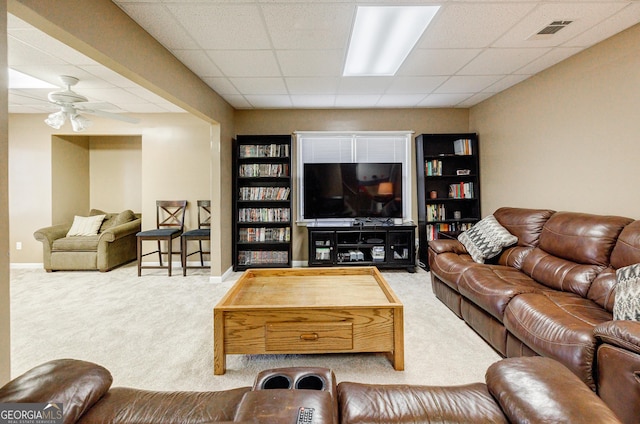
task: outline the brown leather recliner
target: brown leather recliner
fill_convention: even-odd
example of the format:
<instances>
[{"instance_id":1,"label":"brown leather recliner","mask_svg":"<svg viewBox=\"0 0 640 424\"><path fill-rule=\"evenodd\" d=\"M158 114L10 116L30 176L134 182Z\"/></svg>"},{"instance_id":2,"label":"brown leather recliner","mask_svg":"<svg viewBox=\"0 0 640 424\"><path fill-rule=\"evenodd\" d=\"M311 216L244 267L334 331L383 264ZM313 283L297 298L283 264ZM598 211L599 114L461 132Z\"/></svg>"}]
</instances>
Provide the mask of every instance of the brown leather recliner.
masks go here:
<instances>
[{"instance_id":1,"label":"brown leather recliner","mask_svg":"<svg viewBox=\"0 0 640 424\"><path fill-rule=\"evenodd\" d=\"M299 408L313 409L313 424L331 424L434 422L463 423L620 423L616 416L599 397L563 365L549 358L523 357L503 360L492 365L486 373L486 382L448 387L405 385L382 385L342 382L338 384L330 369L298 367L267 370L258 375L253 386L214 392L162 392L125 388L110 388L112 377L105 368L89 362L65 359L52 361L32 369L0 388L0 403L32 402L37 403L59 402L63 404L64 423L139 424L164 423L198 424L230 422L263 423L295 423Z\"/></svg>"}]
</instances>

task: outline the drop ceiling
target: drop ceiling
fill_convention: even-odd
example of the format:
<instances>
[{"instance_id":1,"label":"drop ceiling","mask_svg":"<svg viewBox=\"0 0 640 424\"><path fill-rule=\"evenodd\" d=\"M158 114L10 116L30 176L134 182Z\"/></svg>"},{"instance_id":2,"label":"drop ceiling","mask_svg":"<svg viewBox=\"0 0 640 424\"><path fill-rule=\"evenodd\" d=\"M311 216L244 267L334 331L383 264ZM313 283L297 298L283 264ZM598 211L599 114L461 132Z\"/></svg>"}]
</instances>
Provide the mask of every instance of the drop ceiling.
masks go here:
<instances>
[{"instance_id":1,"label":"drop ceiling","mask_svg":"<svg viewBox=\"0 0 640 424\"><path fill-rule=\"evenodd\" d=\"M404 3L388 0L361 1L345 0L322 1L266 0L195 0L191 1L131 0L113 0L116 4L236 109L273 108L365 108L470 107L619 32L640 22L640 1L529 1L525 0L467 1L448 0L440 2L412 1ZM10 15L8 27L10 67L55 83L59 74L75 75L82 81L74 88L92 101L108 102L124 112L174 112L182 110ZM394 77L341 77L342 69L356 8L364 5L441 4L438 14ZM42 112L44 105L37 109L25 99L37 97L46 99L47 90L25 93L10 90L10 112ZM572 21L553 35L535 35L555 21Z\"/></svg>"}]
</instances>

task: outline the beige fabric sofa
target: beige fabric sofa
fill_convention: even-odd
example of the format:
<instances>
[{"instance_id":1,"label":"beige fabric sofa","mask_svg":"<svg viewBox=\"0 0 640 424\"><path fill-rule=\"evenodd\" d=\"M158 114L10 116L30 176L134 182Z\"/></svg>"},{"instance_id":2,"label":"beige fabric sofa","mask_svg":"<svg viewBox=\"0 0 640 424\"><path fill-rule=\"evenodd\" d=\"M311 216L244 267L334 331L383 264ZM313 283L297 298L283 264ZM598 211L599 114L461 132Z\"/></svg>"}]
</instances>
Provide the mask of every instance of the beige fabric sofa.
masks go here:
<instances>
[{"instance_id":1,"label":"beige fabric sofa","mask_svg":"<svg viewBox=\"0 0 640 424\"><path fill-rule=\"evenodd\" d=\"M107 213L93 208L89 215L106 215L97 235L66 237L67 233L71 227L72 223L56 225L39 229L34 234L35 239L43 243L43 262L44 268L47 272L63 270L97 270L101 272L105 272L136 259L136 233L141 230L141 215L128 210L118 213Z\"/></svg>"}]
</instances>

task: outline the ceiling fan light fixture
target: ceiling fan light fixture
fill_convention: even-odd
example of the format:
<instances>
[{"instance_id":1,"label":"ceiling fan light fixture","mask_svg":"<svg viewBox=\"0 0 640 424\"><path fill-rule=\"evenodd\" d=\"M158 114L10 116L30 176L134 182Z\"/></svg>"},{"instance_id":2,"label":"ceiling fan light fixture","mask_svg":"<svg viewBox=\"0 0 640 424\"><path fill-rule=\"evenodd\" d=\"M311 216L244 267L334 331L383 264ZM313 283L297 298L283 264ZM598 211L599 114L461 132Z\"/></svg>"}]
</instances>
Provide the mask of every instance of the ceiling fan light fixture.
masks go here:
<instances>
[{"instance_id":1,"label":"ceiling fan light fixture","mask_svg":"<svg viewBox=\"0 0 640 424\"><path fill-rule=\"evenodd\" d=\"M57 112L51 113L44 121L46 124L55 129L60 129L65 122L66 118L66 113L63 111L59 111Z\"/></svg>"},{"instance_id":2,"label":"ceiling fan light fixture","mask_svg":"<svg viewBox=\"0 0 640 424\"><path fill-rule=\"evenodd\" d=\"M81 115L77 114L72 114L70 117L70 121L74 132L81 132L87 129L92 123L90 120Z\"/></svg>"}]
</instances>

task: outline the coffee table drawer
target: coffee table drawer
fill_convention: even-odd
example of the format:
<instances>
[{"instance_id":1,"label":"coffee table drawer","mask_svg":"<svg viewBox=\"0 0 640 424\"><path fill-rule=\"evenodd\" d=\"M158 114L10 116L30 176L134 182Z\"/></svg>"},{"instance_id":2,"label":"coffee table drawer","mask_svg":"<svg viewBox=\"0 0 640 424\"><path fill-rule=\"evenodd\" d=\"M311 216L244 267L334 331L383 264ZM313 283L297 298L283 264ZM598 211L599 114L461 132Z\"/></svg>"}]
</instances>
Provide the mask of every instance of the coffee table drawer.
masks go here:
<instances>
[{"instance_id":1,"label":"coffee table drawer","mask_svg":"<svg viewBox=\"0 0 640 424\"><path fill-rule=\"evenodd\" d=\"M265 347L266 351L273 352L285 353L318 352L330 350L339 351L348 351L353 349L353 327L352 322L291 322L267 323L265 327Z\"/></svg>"}]
</instances>

